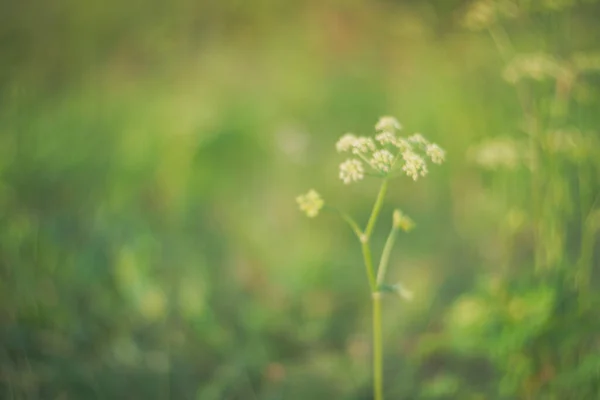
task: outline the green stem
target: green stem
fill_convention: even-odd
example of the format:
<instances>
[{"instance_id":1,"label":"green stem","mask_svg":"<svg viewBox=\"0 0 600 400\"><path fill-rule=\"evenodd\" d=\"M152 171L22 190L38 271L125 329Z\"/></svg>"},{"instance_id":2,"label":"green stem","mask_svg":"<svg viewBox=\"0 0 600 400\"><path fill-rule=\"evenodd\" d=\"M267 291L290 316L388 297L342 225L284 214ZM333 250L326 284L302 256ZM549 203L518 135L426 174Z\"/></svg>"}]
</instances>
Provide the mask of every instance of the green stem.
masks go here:
<instances>
[{"instance_id":1,"label":"green stem","mask_svg":"<svg viewBox=\"0 0 600 400\"><path fill-rule=\"evenodd\" d=\"M590 209L584 218L582 213L582 219L581 223L582 227L580 253L578 263L578 286L581 293L588 293L590 286L590 277L591 277L596 229L594 229L592 218L595 207L599 197L597 196L592 204ZM583 180L580 170L580 185L582 184L581 180Z\"/></svg>"},{"instance_id":2,"label":"green stem","mask_svg":"<svg viewBox=\"0 0 600 400\"><path fill-rule=\"evenodd\" d=\"M373 354L374 400L383 400L383 354L382 331L381 304L381 293L378 291L377 282L374 271L369 240L372 233L382 206L387 189L388 181L384 179L381 186L375 203L363 235L361 239L362 250L369 283L372 295L373 313Z\"/></svg>"},{"instance_id":3,"label":"green stem","mask_svg":"<svg viewBox=\"0 0 600 400\"><path fill-rule=\"evenodd\" d=\"M377 292L377 285L374 272L372 260L371 251L368 241L361 241L361 246L365 265L368 279L369 283L370 290L372 294Z\"/></svg>"},{"instance_id":4,"label":"green stem","mask_svg":"<svg viewBox=\"0 0 600 400\"><path fill-rule=\"evenodd\" d=\"M503 58L506 63L508 63L514 54L514 49L510 40L506 32L501 25L497 24L488 27L488 31L498 50L500 54Z\"/></svg>"},{"instance_id":5,"label":"green stem","mask_svg":"<svg viewBox=\"0 0 600 400\"><path fill-rule=\"evenodd\" d=\"M525 129L526 133L529 137L529 143L531 154L532 171L531 172L531 202L533 210L532 212L534 241L534 256L535 272L539 271L543 263L543 253L542 240L544 229L539 206L542 202L541 191L542 193L540 172L538 172L541 155L539 150L540 134L539 130L540 118L536 117L537 113L535 103L531 100L527 87L520 81L516 81L515 87L518 100L522 109L525 120ZM515 53L514 48L507 33L501 25L497 24L490 27L488 31L495 44L498 51L506 65L513 59Z\"/></svg>"},{"instance_id":6,"label":"green stem","mask_svg":"<svg viewBox=\"0 0 600 400\"><path fill-rule=\"evenodd\" d=\"M366 240L368 241L374 228L375 224L383 203L387 189L388 182L387 179L384 179L379 191L378 195L371 214L366 227L365 232Z\"/></svg>"},{"instance_id":7,"label":"green stem","mask_svg":"<svg viewBox=\"0 0 600 400\"><path fill-rule=\"evenodd\" d=\"M374 400L383 400L383 351L382 328L381 303L381 293L377 292L372 294L373 316L373 358Z\"/></svg>"},{"instance_id":8,"label":"green stem","mask_svg":"<svg viewBox=\"0 0 600 400\"><path fill-rule=\"evenodd\" d=\"M378 287L384 283L386 273L389 262L390 255L394 245L398 230L397 226L392 226L391 230L386 241L382 254L377 272L377 283Z\"/></svg>"},{"instance_id":9,"label":"green stem","mask_svg":"<svg viewBox=\"0 0 600 400\"><path fill-rule=\"evenodd\" d=\"M325 207L324 208L330 211L333 211L339 214L342 218L350 227L358 238L360 240L363 234L357 223L354 220L354 219L344 212L336 208L331 206L325 205Z\"/></svg>"}]
</instances>

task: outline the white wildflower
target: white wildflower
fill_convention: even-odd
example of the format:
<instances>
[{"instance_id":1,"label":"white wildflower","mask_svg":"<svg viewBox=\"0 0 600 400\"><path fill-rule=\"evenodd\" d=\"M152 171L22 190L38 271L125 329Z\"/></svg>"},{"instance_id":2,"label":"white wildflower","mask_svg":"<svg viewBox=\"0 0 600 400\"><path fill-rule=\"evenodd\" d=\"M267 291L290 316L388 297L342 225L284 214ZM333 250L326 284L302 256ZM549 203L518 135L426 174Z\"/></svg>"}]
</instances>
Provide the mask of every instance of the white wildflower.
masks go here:
<instances>
[{"instance_id":1,"label":"white wildflower","mask_svg":"<svg viewBox=\"0 0 600 400\"><path fill-rule=\"evenodd\" d=\"M362 180L364 177L364 170L363 165L360 160L354 159L348 159L340 165L340 169L339 176L342 181L346 184Z\"/></svg>"},{"instance_id":2,"label":"white wildflower","mask_svg":"<svg viewBox=\"0 0 600 400\"><path fill-rule=\"evenodd\" d=\"M394 144L396 142L396 138L393 132L388 131L384 131L376 135L375 139L382 145L390 144Z\"/></svg>"},{"instance_id":3,"label":"white wildflower","mask_svg":"<svg viewBox=\"0 0 600 400\"><path fill-rule=\"evenodd\" d=\"M445 157L445 151L435 143L433 143L426 146L426 155L430 157L433 163L437 164L441 164L444 161Z\"/></svg>"},{"instance_id":4,"label":"white wildflower","mask_svg":"<svg viewBox=\"0 0 600 400\"><path fill-rule=\"evenodd\" d=\"M305 194L298 196L296 199L297 202L301 211L305 213L308 217L312 218L317 216L320 210L323 206L324 202L318 192L312 189Z\"/></svg>"},{"instance_id":5,"label":"white wildflower","mask_svg":"<svg viewBox=\"0 0 600 400\"><path fill-rule=\"evenodd\" d=\"M554 78L565 72L565 67L560 65L558 61L548 54L540 53L534 53L530 54L523 54L515 57L503 71L503 76L506 81L513 84L524 78L528 78L539 81L550 78Z\"/></svg>"},{"instance_id":6,"label":"white wildflower","mask_svg":"<svg viewBox=\"0 0 600 400\"><path fill-rule=\"evenodd\" d=\"M423 135L419 133L416 133L408 137L408 142L419 145L427 146L429 143L423 136Z\"/></svg>"},{"instance_id":7,"label":"white wildflower","mask_svg":"<svg viewBox=\"0 0 600 400\"><path fill-rule=\"evenodd\" d=\"M466 28L473 30L481 30L486 28L494 23L496 19L496 9L493 2L489 0L481 0L473 3L468 10L464 18L463 23Z\"/></svg>"},{"instance_id":8,"label":"white wildflower","mask_svg":"<svg viewBox=\"0 0 600 400\"><path fill-rule=\"evenodd\" d=\"M374 153L370 163L372 167L380 171L389 172L392 166L394 161L394 157L392 153L386 150L379 150Z\"/></svg>"},{"instance_id":9,"label":"white wildflower","mask_svg":"<svg viewBox=\"0 0 600 400\"><path fill-rule=\"evenodd\" d=\"M469 149L469 156L474 162L485 169L496 170L501 168L514 169L521 163L522 155L515 141L509 138L494 138L486 141L476 146Z\"/></svg>"},{"instance_id":10,"label":"white wildflower","mask_svg":"<svg viewBox=\"0 0 600 400\"><path fill-rule=\"evenodd\" d=\"M407 139L403 138L397 138L394 143L394 144L402 153L408 151L412 151L413 149L411 144Z\"/></svg>"},{"instance_id":11,"label":"white wildflower","mask_svg":"<svg viewBox=\"0 0 600 400\"><path fill-rule=\"evenodd\" d=\"M352 143L352 153L358 155L364 155L370 152L375 151L376 147L373 139L366 137L359 137Z\"/></svg>"},{"instance_id":12,"label":"white wildflower","mask_svg":"<svg viewBox=\"0 0 600 400\"><path fill-rule=\"evenodd\" d=\"M355 135L351 133L346 133L340 138L336 144L336 150L339 152L345 152L349 150L353 147L353 145L356 140L357 139Z\"/></svg>"},{"instance_id":13,"label":"white wildflower","mask_svg":"<svg viewBox=\"0 0 600 400\"><path fill-rule=\"evenodd\" d=\"M416 181L419 176L424 176L428 173L427 166L423 158L414 152L412 151L407 151L402 153L402 156L405 164L401 169L410 177Z\"/></svg>"},{"instance_id":14,"label":"white wildflower","mask_svg":"<svg viewBox=\"0 0 600 400\"><path fill-rule=\"evenodd\" d=\"M399 130L403 129L397 119L391 116L382 116L379 120L375 126L376 131L381 132L392 132L392 134L395 130Z\"/></svg>"}]
</instances>

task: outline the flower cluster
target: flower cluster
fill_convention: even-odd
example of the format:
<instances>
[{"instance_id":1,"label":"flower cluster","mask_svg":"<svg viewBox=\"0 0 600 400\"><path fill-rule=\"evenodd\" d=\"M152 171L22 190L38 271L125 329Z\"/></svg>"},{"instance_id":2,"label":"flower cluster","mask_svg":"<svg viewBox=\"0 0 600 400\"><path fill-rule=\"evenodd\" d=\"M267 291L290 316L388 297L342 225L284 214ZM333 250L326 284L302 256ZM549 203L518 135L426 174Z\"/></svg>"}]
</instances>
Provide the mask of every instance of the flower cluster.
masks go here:
<instances>
[{"instance_id":1,"label":"flower cluster","mask_svg":"<svg viewBox=\"0 0 600 400\"><path fill-rule=\"evenodd\" d=\"M324 202L318 192L312 189L305 194L298 196L296 200L299 206L300 210L304 212L308 217L313 218L317 216L320 210L323 206Z\"/></svg>"},{"instance_id":2,"label":"flower cluster","mask_svg":"<svg viewBox=\"0 0 600 400\"><path fill-rule=\"evenodd\" d=\"M547 79L569 79L572 74L568 67L564 66L557 60L551 56L543 53L534 53L530 54L522 54L515 57L503 71L503 76L506 81L511 84L515 84L522 79L530 78L537 81L541 81Z\"/></svg>"},{"instance_id":3,"label":"flower cluster","mask_svg":"<svg viewBox=\"0 0 600 400\"><path fill-rule=\"evenodd\" d=\"M396 171L402 171L414 180L424 176L428 173L426 158L428 157L434 164L440 164L444 161L445 153L443 149L435 143L431 143L420 134L416 133L406 138L400 137L396 133L403 128L396 118L389 116L381 117L375 126L375 133L374 137L359 136L349 133L343 135L336 144L336 150L341 153L348 152L355 156L346 160L340 164L339 175L340 179L346 184L362 180L366 174L367 167L372 169L375 174L381 176L387 176Z\"/></svg>"},{"instance_id":4,"label":"flower cluster","mask_svg":"<svg viewBox=\"0 0 600 400\"><path fill-rule=\"evenodd\" d=\"M339 177L345 185L360 181L368 174L386 178L395 177L397 172L405 175L415 180L428 174L427 159L436 164L442 164L445 159L445 152L439 145L429 142L420 132L407 137L398 136L397 132L403 128L396 118L390 116L386 116L379 119L375 127L375 134L371 137L346 133L336 142L336 150L340 153L350 153L351 157L342 162L339 167ZM301 210L309 217L317 216L324 203L317 191L311 190L307 193L296 198L297 202ZM395 222L399 228L408 231L414 226L410 219L402 214L397 214Z\"/></svg>"},{"instance_id":5,"label":"flower cluster","mask_svg":"<svg viewBox=\"0 0 600 400\"><path fill-rule=\"evenodd\" d=\"M496 9L493 1L487 0L480 1L477 1L471 4L464 17L463 23L466 28L473 30L481 30L486 28L495 22L496 18Z\"/></svg>"},{"instance_id":6,"label":"flower cluster","mask_svg":"<svg viewBox=\"0 0 600 400\"><path fill-rule=\"evenodd\" d=\"M517 168L521 162L523 157L517 142L510 138L496 138L488 140L470 148L468 152L469 158L481 167L485 169L494 170L502 169L502 168L511 170Z\"/></svg>"},{"instance_id":7,"label":"flower cluster","mask_svg":"<svg viewBox=\"0 0 600 400\"><path fill-rule=\"evenodd\" d=\"M469 5L463 17L462 22L465 28L475 31L479 31L487 29L491 27L501 19L508 18L512 18L516 17L524 12L524 9L512 0L476 0Z\"/></svg>"},{"instance_id":8,"label":"flower cluster","mask_svg":"<svg viewBox=\"0 0 600 400\"><path fill-rule=\"evenodd\" d=\"M339 176L342 181L346 184L356 181L362 180L364 176L364 169L362 164L359 160L353 159L348 159L340 165L340 171Z\"/></svg>"}]
</instances>

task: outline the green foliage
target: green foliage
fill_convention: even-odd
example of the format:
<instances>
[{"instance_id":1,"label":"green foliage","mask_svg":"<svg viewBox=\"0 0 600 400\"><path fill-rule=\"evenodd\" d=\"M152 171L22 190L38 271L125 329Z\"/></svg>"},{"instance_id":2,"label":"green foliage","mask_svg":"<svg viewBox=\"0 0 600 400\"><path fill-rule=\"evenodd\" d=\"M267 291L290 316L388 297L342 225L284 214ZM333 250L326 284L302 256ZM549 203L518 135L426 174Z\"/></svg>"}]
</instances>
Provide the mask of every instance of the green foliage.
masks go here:
<instances>
[{"instance_id":1,"label":"green foliage","mask_svg":"<svg viewBox=\"0 0 600 400\"><path fill-rule=\"evenodd\" d=\"M389 282L404 282L415 294L410 304L386 295L383 310L385 394L389 399L597 399L600 392L598 345L598 195L600 187L598 52L598 2L495 1L493 19L475 20L478 32L467 33L459 22L470 7L458 1L297 2L176 2L3 2L0 6L0 386L0 399L31 399L367 399L372 388L368 301L361 256L351 232L335 219L303 220L292 201L299 188L324 187L323 198L335 200L364 224L376 185L368 179L348 189L338 180L331 145L343 132L368 133L379 115L397 115L408 135L419 129L447 150L448 164L423 182L401 181L390 191L381 215L391 215L398 206L419 224L409 235L400 234L390 258ZM388 227L372 232L374 254L384 247Z\"/></svg>"}]
</instances>

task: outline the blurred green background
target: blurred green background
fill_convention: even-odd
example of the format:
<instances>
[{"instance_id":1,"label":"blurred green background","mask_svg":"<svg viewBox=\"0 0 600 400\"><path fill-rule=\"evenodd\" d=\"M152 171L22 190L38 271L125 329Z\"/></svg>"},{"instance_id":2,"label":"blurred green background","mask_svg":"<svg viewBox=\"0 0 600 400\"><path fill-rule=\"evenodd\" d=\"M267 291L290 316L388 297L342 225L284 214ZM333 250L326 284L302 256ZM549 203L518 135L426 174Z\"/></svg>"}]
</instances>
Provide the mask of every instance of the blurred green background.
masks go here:
<instances>
[{"instance_id":1,"label":"blurred green background","mask_svg":"<svg viewBox=\"0 0 600 400\"><path fill-rule=\"evenodd\" d=\"M0 1L0 399L353 399L371 399L370 298L358 243L343 222L327 214L308 220L298 210L294 198L311 188L364 224L379 186L374 179L346 187L338 178L335 140L347 131L370 135L379 116L396 115L407 133L420 132L446 149L448 162L421 181L394 180L373 239L376 254L382 249L394 208L400 208L416 221L417 229L399 238L390 266L391 281L400 281L416 293L412 303L389 297L384 302L385 392L388 399L600 399L600 320L597 287L600 167L598 132L600 96L600 8L595 2L568 0L490 1L311 0L131 1Z\"/></svg>"}]
</instances>

